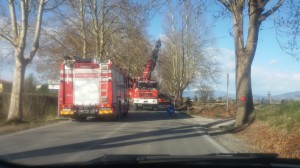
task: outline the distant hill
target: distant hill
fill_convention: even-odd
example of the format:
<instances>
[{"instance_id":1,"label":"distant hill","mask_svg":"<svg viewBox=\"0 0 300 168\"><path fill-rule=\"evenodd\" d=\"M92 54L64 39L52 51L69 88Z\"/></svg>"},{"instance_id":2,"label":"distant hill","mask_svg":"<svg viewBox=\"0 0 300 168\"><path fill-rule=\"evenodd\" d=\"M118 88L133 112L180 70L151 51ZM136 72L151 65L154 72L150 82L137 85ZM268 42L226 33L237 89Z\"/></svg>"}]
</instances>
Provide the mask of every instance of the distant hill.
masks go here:
<instances>
[{"instance_id":1,"label":"distant hill","mask_svg":"<svg viewBox=\"0 0 300 168\"><path fill-rule=\"evenodd\" d=\"M196 94L196 91L194 90L187 90L183 92L183 97L187 97L194 98ZM219 97L226 97L226 95L227 93L223 91L218 90L214 90L213 96L215 99ZM229 93L229 97L233 99L235 98L235 94Z\"/></svg>"},{"instance_id":2,"label":"distant hill","mask_svg":"<svg viewBox=\"0 0 300 168\"><path fill-rule=\"evenodd\" d=\"M294 92L290 92L282 94L272 96L271 94L272 99L280 100L287 99L285 100L291 99L296 100L300 100L300 91L296 91Z\"/></svg>"},{"instance_id":3,"label":"distant hill","mask_svg":"<svg viewBox=\"0 0 300 168\"><path fill-rule=\"evenodd\" d=\"M282 100L287 99L285 100L291 99L296 100L300 100L300 91L294 91L296 92L292 92L276 95L271 95L271 98L275 100ZM196 93L196 91L194 90L188 90L183 92L183 97L188 97L192 98L195 97ZM213 96L215 99L219 97L226 97L226 93L225 91L215 90ZM256 100L261 100L262 98L266 99L267 97L267 95L264 96L260 95L253 95L253 99ZM229 93L229 97L232 99L235 99L235 94L231 93Z\"/></svg>"}]
</instances>

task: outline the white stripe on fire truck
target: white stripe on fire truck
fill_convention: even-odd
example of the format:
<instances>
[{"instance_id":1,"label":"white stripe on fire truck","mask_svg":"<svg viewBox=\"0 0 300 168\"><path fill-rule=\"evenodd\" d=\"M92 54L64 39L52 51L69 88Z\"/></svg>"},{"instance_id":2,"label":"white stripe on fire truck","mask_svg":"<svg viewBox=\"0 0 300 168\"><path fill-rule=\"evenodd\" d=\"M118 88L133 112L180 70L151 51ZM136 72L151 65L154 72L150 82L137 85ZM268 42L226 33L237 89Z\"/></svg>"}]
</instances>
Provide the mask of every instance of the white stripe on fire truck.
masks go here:
<instances>
[{"instance_id":1,"label":"white stripe on fire truck","mask_svg":"<svg viewBox=\"0 0 300 168\"><path fill-rule=\"evenodd\" d=\"M93 77L76 77L76 79L96 79ZM103 79L100 81L107 81L113 79L110 77L105 77L100 79ZM72 81L73 78L64 78L65 81ZM63 80L63 78L60 79Z\"/></svg>"},{"instance_id":2,"label":"white stripe on fire truck","mask_svg":"<svg viewBox=\"0 0 300 168\"><path fill-rule=\"evenodd\" d=\"M75 73L82 72L87 72L85 73L94 72L98 69L92 69L94 70L90 69L75 69ZM65 70L60 70L60 74L72 74L72 71L70 70L63 71ZM111 70L102 70L98 73L104 74L107 73L111 73Z\"/></svg>"}]
</instances>

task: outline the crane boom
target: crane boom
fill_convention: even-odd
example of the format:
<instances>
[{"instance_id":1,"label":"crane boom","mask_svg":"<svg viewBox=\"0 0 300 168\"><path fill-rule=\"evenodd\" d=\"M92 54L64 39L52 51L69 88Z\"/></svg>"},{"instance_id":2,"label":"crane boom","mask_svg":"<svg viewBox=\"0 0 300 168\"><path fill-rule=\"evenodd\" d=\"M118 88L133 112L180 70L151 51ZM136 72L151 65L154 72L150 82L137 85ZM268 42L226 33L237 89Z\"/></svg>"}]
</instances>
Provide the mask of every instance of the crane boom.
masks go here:
<instances>
[{"instance_id":1,"label":"crane boom","mask_svg":"<svg viewBox=\"0 0 300 168\"><path fill-rule=\"evenodd\" d=\"M156 43L155 47L153 51L150 59L148 60L143 73L143 78L146 80L150 80L151 76L151 73L154 69L157 61L158 55L159 50L161 46L161 41L158 39Z\"/></svg>"}]
</instances>

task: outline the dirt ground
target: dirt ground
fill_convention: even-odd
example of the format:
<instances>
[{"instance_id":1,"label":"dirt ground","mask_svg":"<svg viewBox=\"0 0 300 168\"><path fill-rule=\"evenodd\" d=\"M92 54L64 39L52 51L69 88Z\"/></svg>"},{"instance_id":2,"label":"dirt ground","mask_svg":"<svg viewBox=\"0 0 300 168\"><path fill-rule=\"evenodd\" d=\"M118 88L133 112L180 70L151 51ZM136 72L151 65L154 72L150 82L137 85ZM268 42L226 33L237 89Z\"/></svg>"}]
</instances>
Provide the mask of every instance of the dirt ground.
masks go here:
<instances>
[{"instance_id":1,"label":"dirt ground","mask_svg":"<svg viewBox=\"0 0 300 168\"><path fill-rule=\"evenodd\" d=\"M57 122L59 122L59 120L50 120L48 121L44 121L32 122L16 123L12 123L8 124L2 123L0 126L0 135L10 134L11 133L20 131L37 127L43 126Z\"/></svg>"},{"instance_id":2,"label":"dirt ground","mask_svg":"<svg viewBox=\"0 0 300 168\"><path fill-rule=\"evenodd\" d=\"M231 134L245 142L249 143L249 145L255 146L258 150L263 152L270 153L278 153L279 157L286 158L300 158L300 138L299 134L293 133L287 133L286 131L273 128L269 126L266 122L256 120L252 124L245 129L237 133ZM190 114L195 115L199 115L204 117L213 118L235 118L235 106L230 104L229 111L226 110L226 105L205 105L203 106L194 106L189 112Z\"/></svg>"},{"instance_id":3,"label":"dirt ground","mask_svg":"<svg viewBox=\"0 0 300 168\"><path fill-rule=\"evenodd\" d=\"M253 123L248 127L244 130L236 134L237 137L251 144L253 144L264 151L268 153L275 153L279 154L279 157L286 158L296 158L300 159L300 136L296 134L291 133L287 134L282 131L276 130L275 128L271 128L265 123L261 121L256 121Z\"/></svg>"},{"instance_id":4,"label":"dirt ground","mask_svg":"<svg viewBox=\"0 0 300 168\"><path fill-rule=\"evenodd\" d=\"M193 106L190 110L189 112L194 115L200 115L205 117L214 118L234 118L235 116L235 106L234 104L230 104L227 112L227 108L226 104L204 104L200 106Z\"/></svg>"}]
</instances>

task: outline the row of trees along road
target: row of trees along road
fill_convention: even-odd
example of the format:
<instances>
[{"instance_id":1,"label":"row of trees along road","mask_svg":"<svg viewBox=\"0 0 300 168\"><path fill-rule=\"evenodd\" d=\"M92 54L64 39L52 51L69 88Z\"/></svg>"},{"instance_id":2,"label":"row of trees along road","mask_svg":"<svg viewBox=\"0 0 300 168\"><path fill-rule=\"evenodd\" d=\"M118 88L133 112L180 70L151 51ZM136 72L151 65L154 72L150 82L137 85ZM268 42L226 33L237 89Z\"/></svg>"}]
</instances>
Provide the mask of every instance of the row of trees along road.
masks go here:
<instances>
[{"instance_id":1,"label":"row of trees along road","mask_svg":"<svg viewBox=\"0 0 300 168\"><path fill-rule=\"evenodd\" d=\"M203 7L201 3L192 3L192 1L177 1L179 2L168 3L168 9L165 14L164 23L164 33L165 37L162 39L163 43L162 51L160 55L158 69L161 81L161 91L174 95L179 99L178 103L182 106L183 102L182 95L184 90L193 83L195 83L200 80L209 82L216 81L219 71L217 66L213 59L212 55L204 48L208 48L213 42L211 39L209 29L203 17Z\"/></svg>"},{"instance_id":2,"label":"row of trees along road","mask_svg":"<svg viewBox=\"0 0 300 168\"><path fill-rule=\"evenodd\" d=\"M124 69L134 75L139 75L143 68L142 66L146 61L148 55L150 55L151 48L145 32L147 23L151 14L150 10L156 7L161 2L151 1L128 1L116 0L112 1L108 0L79 0L75 1L71 0L50 1L46 0L34 0L30 1L26 0L8 0L10 1L1 3L8 6L2 8L1 14L6 22L1 22L0 33L1 39L11 44L14 49L15 66L14 69L14 79L8 116L8 120L23 120L22 103L22 95L24 88L24 76L26 67L33 59L39 47L41 46L39 53L40 59L47 61L43 64L39 64L40 69L49 72L57 72L55 76L58 76L58 62L61 62L64 56L82 55L84 57L96 57L102 60L106 59L110 59L114 61ZM30 46L31 50L27 52ZM42 29L42 22L44 27ZM41 32L42 36L40 41Z\"/></svg>"},{"instance_id":3,"label":"row of trees along road","mask_svg":"<svg viewBox=\"0 0 300 168\"><path fill-rule=\"evenodd\" d=\"M121 67L133 76L139 76L144 68L143 66L150 55L154 42L150 42L146 32L146 29L155 8L159 7L161 3L156 1L142 1L102 0L103 1L95 0L68 0L58 8L54 10L51 18L49 18L45 24L49 28L42 31L44 35L42 39L43 46L40 51L40 58L44 59L43 63L38 65L38 70L48 75L52 78L57 77L58 64L61 63L63 56L81 56L85 58L97 57L103 60L111 59Z\"/></svg>"},{"instance_id":4,"label":"row of trees along road","mask_svg":"<svg viewBox=\"0 0 300 168\"><path fill-rule=\"evenodd\" d=\"M138 74L143 69L143 65L152 48L145 32L146 27L154 7L168 4L170 10L167 14L166 36L163 45L162 57L159 63L159 71L164 82L163 89L182 98L182 91L199 76L206 79L208 74L216 74L217 69L210 66L214 62L205 56L205 49L206 39L201 37L201 30L205 35L205 28L201 24L201 12L207 12L200 7L205 6L210 10L211 1L150 1L94 0L79 0L75 1L67 0L56 1L38 0L21 0L17 1L9 0L6 7L1 13L7 21L0 24L0 39L10 43L14 48L15 67L14 72L14 79L8 120L22 119L22 93L26 66L32 61L39 47L43 12L48 11L47 19L43 22L44 26L42 37L42 45L39 56L48 61L48 65L43 68L53 72L52 68L58 69L51 63L60 62L65 55L81 55L85 57L92 57L96 56L104 60L109 58L114 60L123 68L133 74ZM266 0L219 0L215 3L223 6L221 13L229 14L233 19L233 31L236 61L236 89L237 105L236 128L250 122L253 110L253 105L251 83L251 65L254 58L261 24L270 16L283 6L285 0L270 1ZM285 48L296 48L295 38L299 36L299 3L289 0L284 11L276 21L275 26L289 25L292 31L293 38ZM248 31L244 31L244 27L248 27ZM215 79L213 75L208 79ZM171 65L166 67L162 65ZM167 84L174 83L174 85Z\"/></svg>"}]
</instances>

